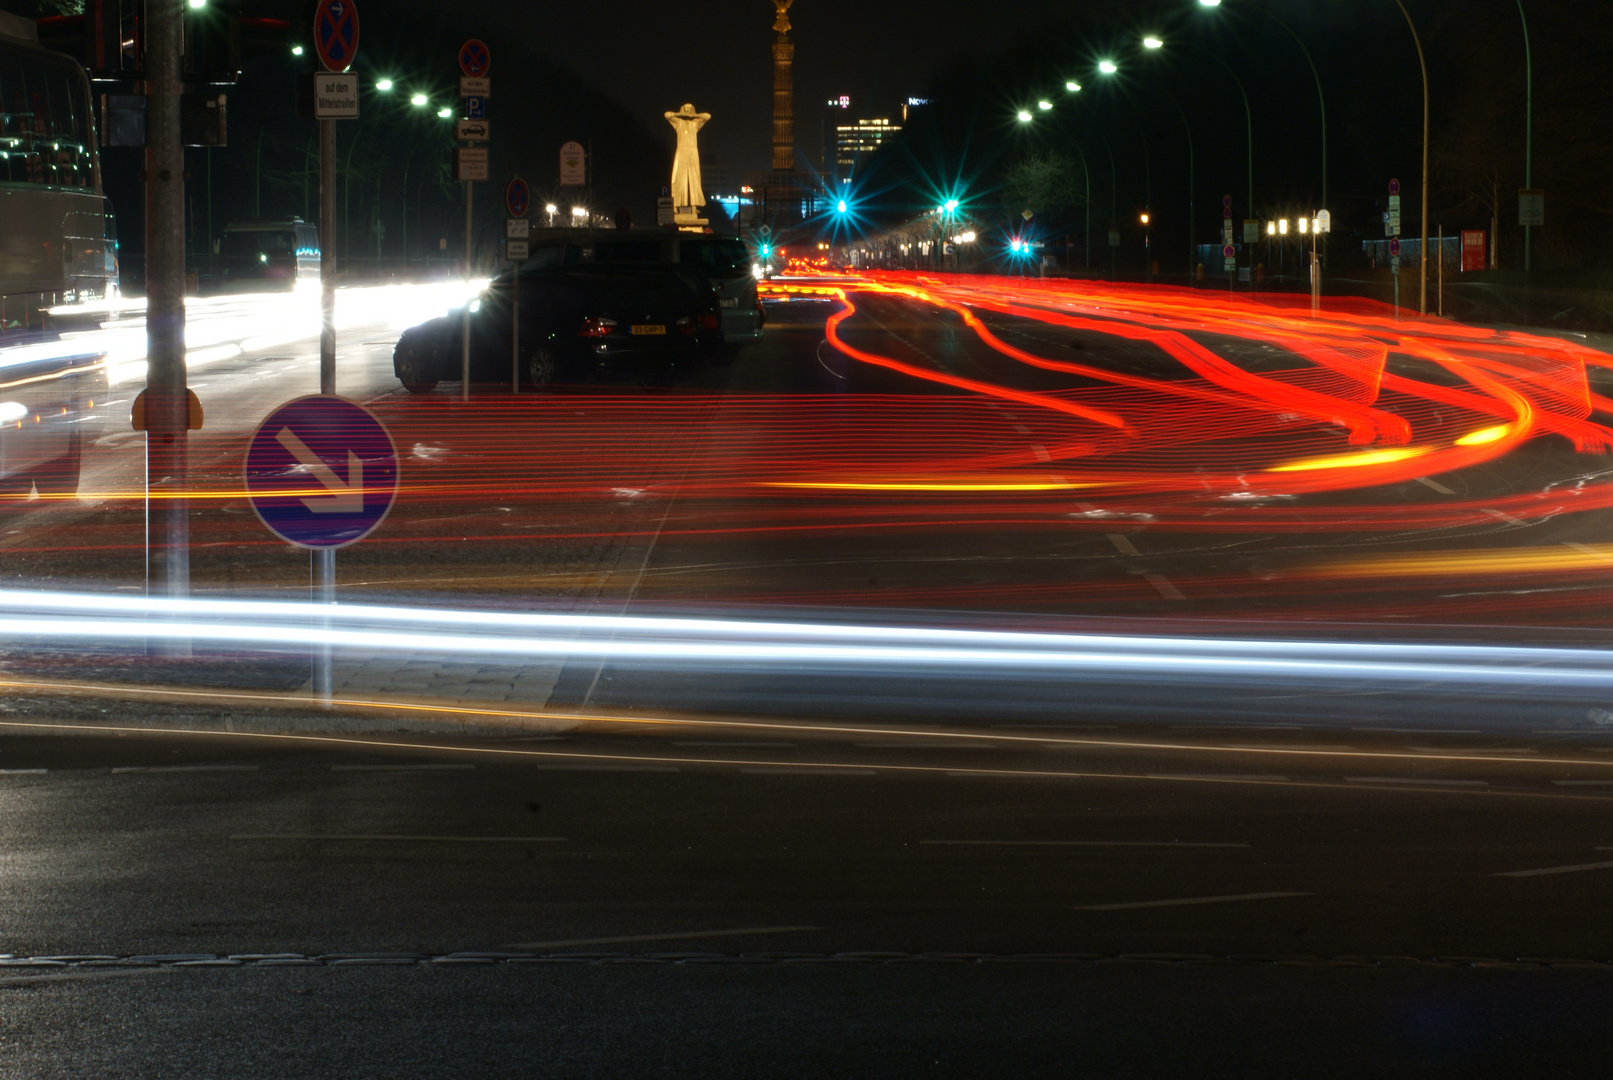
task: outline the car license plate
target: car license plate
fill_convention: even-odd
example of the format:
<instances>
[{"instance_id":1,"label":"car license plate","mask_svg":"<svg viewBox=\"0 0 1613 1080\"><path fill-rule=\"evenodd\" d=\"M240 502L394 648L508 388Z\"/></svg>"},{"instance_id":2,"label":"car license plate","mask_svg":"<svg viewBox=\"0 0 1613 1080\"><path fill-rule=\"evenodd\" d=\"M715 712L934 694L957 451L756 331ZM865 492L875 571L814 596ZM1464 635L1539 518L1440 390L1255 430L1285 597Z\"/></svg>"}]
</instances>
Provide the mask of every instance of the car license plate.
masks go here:
<instances>
[{"instance_id":1,"label":"car license plate","mask_svg":"<svg viewBox=\"0 0 1613 1080\"><path fill-rule=\"evenodd\" d=\"M720 307L727 308L734 308L738 306L738 300L734 297L723 297L719 299Z\"/></svg>"},{"instance_id":2,"label":"car license plate","mask_svg":"<svg viewBox=\"0 0 1613 1080\"><path fill-rule=\"evenodd\" d=\"M666 329L665 325L655 324L648 325L642 324L636 324L631 326L630 333L635 336L644 335L666 335Z\"/></svg>"}]
</instances>

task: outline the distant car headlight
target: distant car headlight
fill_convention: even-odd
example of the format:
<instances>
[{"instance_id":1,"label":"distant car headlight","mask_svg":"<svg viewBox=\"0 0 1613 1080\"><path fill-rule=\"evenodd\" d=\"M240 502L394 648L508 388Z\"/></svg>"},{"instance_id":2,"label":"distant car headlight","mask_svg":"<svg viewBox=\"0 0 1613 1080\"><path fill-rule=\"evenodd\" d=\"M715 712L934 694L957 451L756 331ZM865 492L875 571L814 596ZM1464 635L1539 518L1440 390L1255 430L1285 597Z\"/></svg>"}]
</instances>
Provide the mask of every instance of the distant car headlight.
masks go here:
<instances>
[{"instance_id":1,"label":"distant car headlight","mask_svg":"<svg viewBox=\"0 0 1613 1080\"><path fill-rule=\"evenodd\" d=\"M763 278L765 274L765 271L763 266L759 264L753 264L752 271L754 277L759 280Z\"/></svg>"}]
</instances>

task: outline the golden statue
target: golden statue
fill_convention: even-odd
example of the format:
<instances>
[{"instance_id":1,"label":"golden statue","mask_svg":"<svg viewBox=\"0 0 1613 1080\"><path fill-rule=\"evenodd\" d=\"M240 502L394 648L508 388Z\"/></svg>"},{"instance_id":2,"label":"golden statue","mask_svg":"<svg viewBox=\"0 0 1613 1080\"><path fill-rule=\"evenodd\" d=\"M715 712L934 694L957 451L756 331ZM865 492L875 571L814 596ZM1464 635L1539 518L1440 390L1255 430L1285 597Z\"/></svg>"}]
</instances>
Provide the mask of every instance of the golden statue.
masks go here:
<instances>
[{"instance_id":1,"label":"golden statue","mask_svg":"<svg viewBox=\"0 0 1613 1080\"><path fill-rule=\"evenodd\" d=\"M787 13L794 0L773 0L777 14L777 18L772 28L779 33L788 33L791 29L791 25L788 19Z\"/></svg>"}]
</instances>

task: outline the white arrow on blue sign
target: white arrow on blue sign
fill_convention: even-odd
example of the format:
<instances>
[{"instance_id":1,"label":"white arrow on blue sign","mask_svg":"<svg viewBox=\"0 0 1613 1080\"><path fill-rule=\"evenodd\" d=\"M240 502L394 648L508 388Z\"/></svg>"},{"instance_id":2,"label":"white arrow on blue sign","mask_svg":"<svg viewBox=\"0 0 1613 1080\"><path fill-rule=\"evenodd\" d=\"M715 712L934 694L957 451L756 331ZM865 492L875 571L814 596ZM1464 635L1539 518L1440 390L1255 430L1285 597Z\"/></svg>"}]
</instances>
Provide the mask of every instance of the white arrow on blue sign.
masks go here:
<instances>
[{"instance_id":1,"label":"white arrow on blue sign","mask_svg":"<svg viewBox=\"0 0 1613 1080\"><path fill-rule=\"evenodd\" d=\"M399 457L391 436L377 418L364 407L336 396L314 395L290 401L276 408L257 428L247 450L244 482L254 511L267 528L291 544L312 549L333 549L359 542L383 522L396 498L400 477Z\"/></svg>"}]
</instances>

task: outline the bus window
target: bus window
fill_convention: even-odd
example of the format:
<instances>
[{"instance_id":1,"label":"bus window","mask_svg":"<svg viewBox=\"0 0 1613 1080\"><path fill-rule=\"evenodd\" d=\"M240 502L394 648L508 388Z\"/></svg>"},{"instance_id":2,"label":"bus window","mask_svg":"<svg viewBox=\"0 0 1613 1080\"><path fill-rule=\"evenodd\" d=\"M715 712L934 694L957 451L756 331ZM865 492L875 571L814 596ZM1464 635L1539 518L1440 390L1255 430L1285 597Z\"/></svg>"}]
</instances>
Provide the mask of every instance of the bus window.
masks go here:
<instances>
[{"instance_id":1,"label":"bus window","mask_svg":"<svg viewBox=\"0 0 1613 1080\"><path fill-rule=\"evenodd\" d=\"M77 71L69 62L0 46L0 155L0 182L35 184L85 189L93 187L87 98Z\"/></svg>"}]
</instances>

